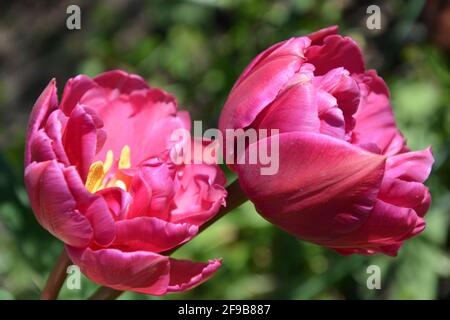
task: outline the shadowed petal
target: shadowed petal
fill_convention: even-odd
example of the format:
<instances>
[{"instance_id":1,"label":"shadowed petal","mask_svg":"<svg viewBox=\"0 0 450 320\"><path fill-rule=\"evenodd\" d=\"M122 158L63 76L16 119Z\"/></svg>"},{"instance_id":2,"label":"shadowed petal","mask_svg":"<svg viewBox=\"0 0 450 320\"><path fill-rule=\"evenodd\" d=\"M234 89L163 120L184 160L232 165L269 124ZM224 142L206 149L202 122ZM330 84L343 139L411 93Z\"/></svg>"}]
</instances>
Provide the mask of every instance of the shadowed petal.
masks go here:
<instances>
[{"instance_id":1,"label":"shadowed petal","mask_svg":"<svg viewBox=\"0 0 450 320\"><path fill-rule=\"evenodd\" d=\"M71 164L76 166L83 181L85 181L91 164L93 163L95 154L99 143L98 135L99 127L101 127L101 120L92 116L91 111L88 110L80 106L76 106L73 110L67 122L66 128L63 137L63 144L64 144L67 156Z\"/></svg>"},{"instance_id":2,"label":"shadowed petal","mask_svg":"<svg viewBox=\"0 0 450 320\"><path fill-rule=\"evenodd\" d=\"M366 152L345 142L324 135L309 133L286 133L279 136L279 172L273 175L261 175L260 169L261 165L246 164L242 165L237 165L240 183L250 200L254 201L257 209L264 217L288 231L302 238L317 242L328 241L342 234L348 233L360 226L367 218L373 206L384 171L385 157ZM258 143L267 143L261 139Z\"/></svg>"},{"instance_id":3,"label":"shadowed petal","mask_svg":"<svg viewBox=\"0 0 450 320\"><path fill-rule=\"evenodd\" d=\"M118 89L121 93L128 94L136 90L145 89L149 89L149 87L145 80L141 77L137 75L127 73L121 70L111 70L103 73L97 76L93 79L96 83L103 87L114 89Z\"/></svg>"},{"instance_id":4,"label":"shadowed petal","mask_svg":"<svg viewBox=\"0 0 450 320\"><path fill-rule=\"evenodd\" d=\"M25 167L31 162L31 154L30 145L32 140L32 136L41 128L45 125L45 122L50 113L57 108L58 101L57 100L57 92L56 83L55 79L52 79L37 100L34 106L29 119L26 137L25 156Z\"/></svg>"},{"instance_id":5,"label":"shadowed petal","mask_svg":"<svg viewBox=\"0 0 450 320\"><path fill-rule=\"evenodd\" d=\"M311 40L311 45L322 45L324 40L327 36L337 34L338 30L338 26L334 25L326 28L321 29L308 35L308 36Z\"/></svg>"},{"instance_id":6,"label":"shadowed petal","mask_svg":"<svg viewBox=\"0 0 450 320\"><path fill-rule=\"evenodd\" d=\"M221 260L209 260L208 263L200 263L184 260L180 260L170 259L170 281L169 286L167 292L182 292L190 289L204 282L210 278L221 266Z\"/></svg>"},{"instance_id":7,"label":"shadowed petal","mask_svg":"<svg viewBox=\"0 0 450 320\"><path fill-rule=\"evenodd\" d=\"M302 63L303 52L309 43L309 39L304 37L290 39L277 48L255 66L242 82L232 90L228 98L222 111L219 123L219 129L223 131L228 128L242 128L251 124L259 113L276 98L279 93L299 69Z\"/></svg>"},{"instance_id":8,"label":"shadowed petal","mask_svg":"<svg viewBox=\"0 0 450 320\"><path fill-rule=\"evenodd\" d=\"M89 222L77 208L77 204L67 184L63 171L63 167L54 161L49 161L41 163L32 163L26 168L25 175L25 182L30 199L31 204L38 220L44 228L63 241L75 247L82 247L88 245L93 235L93 231Z\"/></svg>"},{"instance_id":9,"label":"shadowed petal","mask_svg":"<svg viewBox=\"0 0 450 320\"><path fill-rule=\"evenodd\" d=\"M306 54L307 61L315 66L315 75L322 75L335 68L343 67L351 73L363 73L365 68L362 54L358 46L355 41L348 37L343 37L339 35L330 35L323 39L323 43L320 45L312 45L307 49Z\"/></svg>"},{"instance_id":10,"label":"shadowed petal","mask_svg":"<svg viewBox=\"0 0 450 320\"><path fill-rule=\"evenodd\" d=\"M197 234L198 228L199 227L187 224L178 224L172 223L153 217L137 217L135 218L118 221L116 225L117 229L117 236L113 245L114 247L119 248L124 251L137 251L142 250L146 251L161 252L174 248L176 246L189 240Z\"/></svg>"},{"instance_id":11,"label":"shadowed petal","mask_svg":"<svg viewBox=\"0 0 450 320\"><path fill-rule=\"evenodd\" d=\"M398 130L391 105L389 99L389 92L387 87L382 78L378 77L375 71L371 70L361 75L354 76L358 83L361 90L361 98L357 113L355 114L356 124L354 130L356 137L355 143L362 144L375 143L384 155L394 155L401 151L405 148L405 141L400 131Z\"/></svg>"},{"instance_id":12,"label":"shadowed petal","mask_svg":"<svg viewBox=\"0 0 450 320\"><path fill-rule=\"evenodd\" d=\"M389 177L401 179L406 181L410 181L423 182L427 179L431 171L434 160L431 152L431 148L429 148L419 151L402 153L388 158L386 165L386 173Z\"/></svg>"},{"instance_id":13,"label":"shadowed petal","mask_svg":"<svg viewBox=\"0 0 450 320\"><path fill-rule=\"evenodd\" d=\"M98 85L90 78L85 75L79 75L75 77L70 79L66 83L61 101L60 108L67 116L71 116L70 115L83 96L90 90L98 87Z\"/></svg>"},{"instance_id":14,"label":"shadowed petal","mask_svg":"<svg viewBox=\"0 0 450 320\"><path fill-rule=\"evenodd\" d=\"M93 250L89 248L83 249L77 249L66 245L68 254L74 263L80 267L81 271L89 277L93 281L101 285L107 286L119 290L125 290L155 295L161 295L166 293L169 282L170 274L170 265L169 258L152 252L139 251L135 252L125 252L115 249L107 249Z\"/></svg>"}]
</instances>

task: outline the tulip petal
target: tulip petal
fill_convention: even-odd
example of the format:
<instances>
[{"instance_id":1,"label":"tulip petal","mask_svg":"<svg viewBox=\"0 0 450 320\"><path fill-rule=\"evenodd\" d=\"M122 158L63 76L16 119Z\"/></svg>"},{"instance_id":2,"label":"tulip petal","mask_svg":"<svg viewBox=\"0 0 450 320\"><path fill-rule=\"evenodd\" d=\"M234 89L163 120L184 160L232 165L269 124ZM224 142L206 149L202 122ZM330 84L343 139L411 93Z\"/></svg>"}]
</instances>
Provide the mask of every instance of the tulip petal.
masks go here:
<instances>
[{"instance_id":1,"label":"tulip petal","mask_svg":"<svg viewBox=\"0 0 450 320\"><path fill-rule=\"evenodd\" d=\"M132 196L132 200L127 216L130 219L136 217L148 215L148 217L151 213L152 191L151 187L144 177L142 172L137 172L133 177L130 188L130 192Z\"/></svg>"},{"instance_id":2,"label":"tulip petal","mask_svg":"<svg viewBox=\"0 0 450 320\"><path fill-rule=\"evenodd\" d=\"M67 156L71 164L76 166L83 181L85 181L91 164L94 162L94 158L98 145L98 129L101 124L92 116L90 111L80 106L76 106L73 110L67 122L66 128L63 137L63 144L64 144Z\"/></svg>"},{"instance_id":3,"label":"tulip petal","mask_svg":"<svg viewBox=\"0 0 450 320\"><path fill-rule=\"evenodd\" d=\"M197 164L186 165L183 170L180 181L181 185L174 196L174 201L176 208L171 211L170 222L185 223L196 225L200 225L214 216L222 205L225 205L226 191L223 187L226 181L222 171L218 170L214 166Z\"/></svg>"},{"instance_id":4,"label":"tulip petal","mask_svg":"<svg viewBox=\"0 0 450 320\"><path fill-rule=\"evenodd\" d=\"M110 149L115 155L119 155L125 145L129 146L131 154L131 166L137 166L143 161L149 158L160 156L163 152L168 150L173 143L171 140L171 135L173 131L179 128L184 128L185 124L185 119L177 117L176 109L177 107L175 99L170 95L158 89L153 89L142 91L135 91L129 96L122 96L97 109L104 123L104 129L107 134L107 138L103 147L96 157L96 161L105 159L106 154Z\"/></svg>"},{"instance_id":5,"label":"tulip petal","mask_svg":"<svg viewBox=\"0 0 450 320\"><path fill-rule=\"evenodd\" d=\"M30 159L31 161L40 162L56 159L55 153L52 147L52 141L47 135L43 129L40 129L33 134L30 138L31 141L29 143Z\"/></svg>"},{"instance_id":6,"label":"tulip petal","mask_svg":"<svg viewBox=\"0 0 450 320\"><path fill-rule=\"evenodd\" d=\"M279 172L274 175L261 175L260 169L261 165L246 164L237 166L240 184L247 195L256 205L257 210L266 218L286 230L300 237L314 242L327 241L340 235L348 233L360 226L367 218L374 204L384 172L385 158L381 156L364 151L343 141L319 134L294 132L279 135ZM270 139L258 141L259 144L270 142Z\"/></svg>"},{"instance_id":7,"label":"tulip petal","mask_svg":"<svg viewBox=\"0 0 450 320\"><path fill-rule=\"evenodd\" d=\"M66 243L76 247L82 247L88 245L93 235L93 231L89 222L79 210L64 176L63 167L54 160L40 163L32 163L26 168L25 177L25 181L30 198L31 204L38 220L45 229Z\"/></svg>"},{"instance_id":8,"label":"tulip petal","mask_svg":"<svg viewBox=\"0 0 450 320\"><path fill-rule=\"evenodd\" d=\"M326 28L321 29L308 35L308 36L311 40L311 45L322 45L324 40L327 36L337 34L338 30L338 26L334 25Z\"/></svg>"},{"instance_id":9,"label":"tulip petal","mask_svg":"<svg viewBox=\"0 0 450 320\"><path fill-rule=\"evenodd\" d=\"M355 142L361 144L372 143L376 143L384 155L394 155L401 151L405 148L405 140L397 127L393 112L389 100L389 92L387 87L382 78L379 77L373 69L361 75L354 76L358 83L361 90L361 102L355 115L356 123L354 130L357 138Z\"/></svg>"},{"instance_id":10,"label":"tulip petal","mask_svg":"<svg viewBox=\"0 0 450 320\"><path fill-rule=\"evenodd\" d=\"M93 281L101 285L107 286L119 290L124 290L156 295L161 295L166 293L169 282L170 275L170 265L169 258L156 253L143 251L129 252L125 252L115 249L107 249L93 250L90 248L82 249L66 246L67 251L72 261L80 267L81 271L89 277Z\"/></svg>"},{"instance_id":11,"label":"tulip petal","mask_svg":"<svg viewBox=\"0 0 450 320\"><path fill-rule=\"evenodd\" d=\"M279 93L299 69L303 61L303 54L304 50L309 44L309 39L305 37L301 38L294 38L289 40L278 47L272 52L262 61L258 63L241 83L232 90L223 108L219 123L219 128L223 133L227 129L244 128L251 124L259 113L274 100Z\"/></svg>"},{"instance_id":12,"label":"tulip petal","mask_svg":"<svg viewBox=\"0 0 450 320\"><path fill-rule=\"evenodd\" d=\"M394 244L411 237L424 229L418 230L415 227L423 225L423 220L419 220L418 216L413 209L400 207L387 203L381 200L377 200L375 206L367 219L363 225L352 233L343 236L335 240L332 246L341 247L370 247L375 245L382 246Z\"/></svg>"},{"instance_id":13,"label":"tulip petal","mask_svg":"<svg viewBox=\"0 0 450 320\"><path fill-rule=\"evenodd\" d=\"M160 218L164 220L168 218L170 210L170 205L175 191L175 185L174 181L175 175L175 170L173 166L168 165L165 163L155 163L142 166L135 174L132 179L130 188L130 192L132 196L132 201L127 216L129 218L141 216L152 216Z\"/></svg>"},{"instance_id":14,"label":"tulip petal","mask_svg":"<svg viewBox=\"0 0 450 320\"><path fill-rule=\"evenodd\" d=\"M221 264L221 260L209 260L208 263L200 263L184 260L180 260L170 259L170 279L169 286L167 292L182 292L190 289L198 285L207 280L220 268Z\"/></svg>"},{"instance_id":15,"label":"tulip petal","mask_svg":"<svg viewBox=\"0 0 450 320\"><path fill-rule=\"evenodd\" d=\"M349 75L348 71L340 67L331 70L324 75L315 77L313 81L316 87L332 95L336 99L337 105L342 112L345 123L345 129L346 133L352 130L355 124L354 115L358 108L360 100L360 90L356 81Z\"/></svg>"},{"instance_id":16,"label":"tulip petal","mask_svg":"<svg viewBox=\"0 0 450 320\"><path fill-rule=\"evenodd\" d=\"M72 261L80 267L81 271L96 283L119 290L131 291L153 295L162 295L173 292L180 292L185 291L207 280L217 271L221 264L221 260L211 260L207 263L199 263L183 260L176 260L151 252L142 251L130 252L125 252L115 249L107 249L93 250L89 248L82 249L66 246L67 251Z\"/></svg>"},{"instance_id":17,"label":"tulip petal","mask_svg":"<svg viewBox=\"0 0 450 320\"><path fill-rule=\"evenodd\" d=\"M85 75L79 75L75 77L70 79L66 83L61 101L60 108L64 113L65 115L70 116L73 110L80 101L83 96L90 90L98 87L98 85L90 78Z\"/></svg>"},{"instance_id":18,"label":"tulip petal","mask_svg":"<svg viewBox=\"0 0 450 320\"><path fill-rule=\"evenodd\" d=\"M306 50L306 54L307 61L315 66L315 75L322 75L333 69L342 67L349 71L351 74L355 73L357 74L364 73L365 68L362 54L356 42L348 37L343 37L339 35L330 35L323 39L323 45L312 45Z\"/></svg>"},{"instance_id":19,"label":"tulip petal","mask_svg":"<svg viewBox=\"0 0 450 320\"><path fill-rule=\"evenodd\" d=\"M318 116L317 100L313 85L309 83L297 84L286 90L267 108L257 117L262 119L256 121L255 127L267 129L278 129L280 133L294 131L319 132L320 124Z\"/></svg>"},{"instance_id":20,"label":"tulip petal","mask_svg":"<svg viewBox=\"0 0 450 320\"><path fill-rule=\"evenodd\" d=\"M26 137L25 156L25 167L32 162L31 157L31 145L32 137L38 130L44 126L46 120L50 113L58 107L56 82L55 79L52 79L37 100L34 106L29 119Z\"/></svg>"},{"instance_id":21,"label":"tulip petal","mask_svg":"<svg viewBox=\"0 0 450 320\"><path fill-rule=\"evenodd\" d=\"M392 178L396 178L407 181L424 182L428 177L431 171L432 166L434 162L434 159L431 152L431 148L429 148L419 151L402 153L388 158L386 165L386 174Z\"/></svg>"},{"instance_id":22,"label":"tulip petal","mask_svg":"<svg viewBox=\"0 0 450 320\"><path fill-rule=\"evenodd\" d=\"M63 144L62 140L62 136L67 122L67 118L62 111L58 109L51 113L46 124L45 129L47 135L52 141L52 147L54 151L56 157L58 161L66 165L69 165L69 161L66 154Z\"/></svg>"},{"instance_id":23,"label":"tulip petal","mask_svg":"<svg viewBox=\"0 0 450 320\"><path fill-rule=\"evenodd\" d=\"M116 223L117 236L112 246L123 251L144 251L161 252L169 250L180 244L192 239L198 233L198 227L193 225L185 224L178 224L172 223L153 217L136 217L136 218L119 221Z\"/></svg>"},{"instance_id":24,"label":"tulip petal","mask_svg":"<svg viewBox=\"0 0 450 320\"><path fill-rule=\"evenodd\" d=\"M388 174L383 178L383 180L378 198L386 202L400 207L411 208L417 208L422 206L426 199L428 193L428 189L422 183L413 181L407 181L399 179L394 178L390 178Z\"/></svg>"},{"instance_id":25,"label":"tulip petal","mask_svg":"<svg viewBox=\"0 0 450 320\"><path fill-rule=\"evenodd\" d=\"M145 80L141 77L137 75L127 73L121 70L111 70L103 73L97 76L93 79L96 83L103 87L114 89L118 89L121 93L125 94L129 94L137 90L145 89L149 89L149 87Z\"/></svg>"},{"instance_id":26,"label":"tulip petal","mask_svg":"<svg viewBox=\"0 0 450 320\"><path fill-rule=\"evenodd\" d=\"M109 209L112 214L115 220L121 220L126 218L130 203L133 201L132 197L129 193L122 189L117 187L112 187L97 191L96 194L102 197L107 203Z\"/></svg>"},{"instance_id":27,"label":"tulip petal","mask_svg":"<svg viewBox=\"0 0 450 320\"><path fill-rule=\"evenodd\" d=\"M104 198L102 194L92 194L88 192L75 167L71 166L64 169L64 174L72 195L77 203L77 209L84 213L84 214L92 226L93 230L93 238L97 244L104 246L108 245L114 240L115 234L115 223L112 214L113 210L117 208L116 206L109 207L110 200L106 195Z\"/></svg>"}]
</instances>

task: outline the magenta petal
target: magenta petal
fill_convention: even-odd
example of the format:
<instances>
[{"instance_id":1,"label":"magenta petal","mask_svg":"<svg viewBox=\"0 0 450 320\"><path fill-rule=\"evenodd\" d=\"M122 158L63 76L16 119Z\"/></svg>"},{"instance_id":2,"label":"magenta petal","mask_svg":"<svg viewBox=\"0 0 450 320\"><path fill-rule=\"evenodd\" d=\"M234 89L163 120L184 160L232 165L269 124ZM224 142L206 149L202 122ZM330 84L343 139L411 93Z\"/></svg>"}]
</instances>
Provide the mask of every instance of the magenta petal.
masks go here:
<instances>
[{"instance_id":1,"label":"magenta petal","mask_svg":"<svg viewBox=\"0 0 450 320\"><path fill-rule=\"evenodd\" d=\"M378 198L388 203L401 207L412 208L416 208L421 207L426 200L428 190L422 183L413 181L408 181L397 179L390 178L388 174L384 178L380 190Z\"/></svg>"},{"instance_id":2,"label":"magenta petal","mask_svg":"<svg viewBox=\"0 0 450 320\"><path fill-rule=\"evenodd\" d=\"M63 241L75 247L82 247L88 245L93 235L93 231L89 222L77 208L77 204L69 188L63 172L63 167L54 161L48 161L43 163L32 163L26 168L25 175L25 181L33 210L38 220L44 228Z\"/></svg>"},{"instance_id":3,"label":"magenta petal","mask_svg":"<svg viewBox=\"0 0 450 320\"><path fill-rule=\"evenodd\" d=\"M83 181L86 179L90 166L93 162L97 147L97 137L99 124L86 109L80 106L76 106L73 110L67 122L66 128L63 137L63 144L64 144L67 156L71 164L76 166Z\"/></svg>"},{"instance_id":4,"label":"magenta petal","mask_svg":"<svg viewBox=\"0 0 450 320\"><path fill-rule=\"evenodd\" d=\"M343 141L319 134L298 133L284 133L279 136L279 170L277 174L271 175L261 175L260 169L262 165L237 165L240 184L247 195L255 204L257 209L264 217L288 231L300 237L316 242L328 241L342 234L348 233L360 226L368 216L373 206L384 171L385 158L381 156L364 151ZM267 143L264 139L258 143Z\"/></svg>"},{"instance_id":5,"label":"magenta petal","mask_svg":"<svg viewBox=\"0 0 450 320\"><path fill-rule=\"evenodd\" d=\"M422 203L418 206L414 208L416 212L419 217L424 217L430 207L431 203L431 194L427 187L423 198Z\"/></svg>"},{"instance_id":6,"label":"magenta petal","mask_svg":"<svg viewBox=\"0 0 450 320\"><path fill-rule=\"evenodd\" d=\"M225 104L220 117L219 128L224 133L226 128L230 129L246 127L251 124L262 110L273 101L283 87L298 70L302 62L301 57L293 55L284 55L263 63L235 88L231 92Z\"/></svg>"},{"instance_id":7,"label":"magenta petal","mask_svg":"<svg viewBox=\"0 0 450 320\"><path fill-rule=\"evenodd\" d=\"M169 282L170 274L170 265L169 258L152 252L139 251L135 252L125 252L115 249L108 249L92 250L91 248L81 249L66 246L69 255L74 264L78 265L83 273L87 275L91 280L101 285L107 286L119 290L124 290L137 292L154 295L161 295L166 293Z\"/></svg>"},{"instance_id":8,"label":"magenta petal","mask_svg":"<svg viewBox=\"0 0 450 320\"><path fill-rule=\"evenodd\" d=\"M56 81L53 78L36 101L29 119L26 137L25 156L25 166L31 163L31 153L30 146L32 137L36 131L43 127L47 118L52 111L56 109L58 104L57 97Z\"/></svg>"},{"instance_id":9,"label":"magenta petal","mask_svg":"<svg viewBox=\"0 0 450 320\"><path fill-rule=\"evenodd\" d=\"M52 146L52 141L47 135L43 129L40 129L33 134L30 139L29 146L30 157L30 161L43 162L49 160L57 159Z\"/></svg>"},{"instance_id":10,"label":"magenta petal","mask_svg":"<svg viewBox=\"0 0 450 320\"><path fill-rule=\"evenodd\" d=\"M345 118L342 110L338 107L336 99L331 94L321 90L318 90L316 94L318 114L320 121L320 133L325 134L345 141L346 129Z\"/></svg>"},{"instance_id":11,"label":"magenta petal","mask_svg":"<svg viewBox=\"0 0 450 320\"><path fill-rule=\"evenodd\" d=\"M65 178L68 183L71 192L77 203L77 208L86 216L93 228L93 238L98 245L105 246L111 243L115 237L115 223L113 215L115 210L117 210L116 204L107 196L104 197L102 193L92 194L86 189L76 169L72 166L64 169Z\"/></svg>"},{"instance_id":12,"label":"magenta petal","mask_svg":"<svg viewBox=\"0 0 450 320\"><path fill-rule=\"evenodd\" d=\"M130 188L130 192L133 198L127 216L129 218L140 216L155 216L164 219L168 217L170 209L170 204L172 200L175 188L174 178L175 176L175 170L173 166L170 166L165 163L157 163L157 164L142 166L133 177Z\"/></svg>"},{"instance_id":13,"label":"magenta petal","mask_svg":"<svg viewBox=\"0 0 450 320\"><path fill-rule=\"evenodd\" d=\"M251 62L244 70L238 79L235 83L232 89L233 90L234 89L242 83L254 69L261 65L259 64L263 62L264 62L265 59L280 47L290 40L290 39L275 44L270 47L257 55Z\"/></svg>"},{"instance_id":14,"label":"magenta petal","mask_svg":"<svg viewBox=\"0 0 450 320\"><path fill-rule=\"evenodd\" d=\"M55 110L49 114L45 125L33 133L30 137L28 143L28 149L30 157L30 161L35 161L40 162L54 159L68 166L69 162L62 143L62 134L66 119L60 110Z\"/></svg>"},{"instance_id":15,"label":"magenta petal","mask_svg":"<svg viewBox=\"0 0 450 320\"><path fill-rule=\"evenodd\" d=\"M106 202L111 213L112 213L115 220L121 220L126 218L127 213L129 206L133 199L129 193L120 188L112 187L113 188L108 188L97 191L96 195L103 197Z\"/></svg>"},{"instance_id":16,"label":"magenta petal","mask_svg":"<svg viewBox=\"0 0 450 320\"><path fill-rule=\"evenodd\" d=\"M361 75L354 76L358 83L361 90L361 101L357 113L355 114L356 124L354 130L357 138L356 142L360 144L375 143L381 150L384 155L393 155L403 150L405 143L402 135L398 129L396 123L389 99L389 94L388 89L382 78L378 77L375 71L371 70Z\"/></svg>"},{"instance_id":17,"label":"magenta petal","mask_svg":"<svg viewBox=\"0 0 450 320\"><path fill-rule=\"evenodd\" d=\"M204 282L210 278L220 268L221 264L221 260L209 260L208 263L200 263L184 260L180 260L170 259L170 281L169 286L167 290L168 293L173 292L182 292L190 289Z\"/></svg>"},{"instance_id":18,"label":"magenta petal","mask_svg":"<svg viewBox=\"0 0 450 320\"><path fill-rule=\"evenodd\" d=\"M180 179L181 187L174 196L174 202L177 208L171 211L170 221L178 223L186 223L196 225L200 225L214 216L222 205L225 205L226 191L223 186L226 181L222 171L211 165L196 164L186 165L182 173L182 178Z\"/></svg>"},{"instance_id":19,"label":"magenta petal","mask_svg":"<svg viewBox=\"0 0 450 320\"><path fill-rule=\"evenodd\" d=\"M267 108L260 115L261 119L257 125L257 128L274 129L279 129L279 133L293 131L319 132L320 124L318 116L317 101L316 95L312 84L305 83L307 84L298 84L293 86L285 91Z\"/></svg>"},{"instance_id":20,"label":"magenta petal","mask_svg":"<svg viewBox=\"0 0 450 320\"><path fill-rule=\"evenodd\" d=\"M331 35L324 38L322 45L312 45L307 49L306 54L307 61L315 66L315 75L322 75L335 68L343 67L351 73L364 73L365 68L362 54L358 46L355 41L348 37L344 37L337 35Z\"/></svg>"},{"instance_id":21,"label":"magenta petal","mask_svg":"<svg viewBox=\"0 0 450 320\"><path fill-rule=\"evenodd\" d=\"M116 225L117 231L117 236L113 245L114 247L119 248L124 251L137 251L142 250L146 251L161 252L171 249L178 245L187 241L194 237L198 231L198 227L187 224L178 224L172 223L153 217L137 217L135 218L118 221Z\"/></svg>"},{"instance_id":22,"label":"magenta petal","mask_svg":"<svg viewBox=\"0 0 450 320\"><path fill-rule=\"evenodd\" d=\"M103 197L97 196L88 204L84 206L82 210L84 211L86 217L90 222L92 226L94 235L94 239L96 243L102 246L107 246L112 243L115 238L116 234L116 229L115 222L107 203Z\"/></svg>"},{"instance_id":23,"label":"magenta petal","mask_svg":"<svg viewBox=\"0 0 450 320\"><path fill-rule=\"evenodd\" d=\"M414 231L418 222L418 217L416 213L413 209L400 207L378 200L375 205L367 220L362 227L355 231L336 240L335 244L338 243L342 246L350 247L352 244L356 247L369 247L372 245L387 245L394 244L415 235Z\"/></svg>"},{"instance_id":24,"label":"magenta petal","mask_svg":"<svg viewBox=\"0 0 450 320\"><path fill-rule=\"evenodd\" d=\"M388 158L386 165L386 173L389 177L401 179L406 181L410 181L423 182L427 179L431 171L432 166L434 162L434 159L431 152L431 148L429 148L419 151L402 153Z\"/></svg>"},{"instance_id":25,"label":"magenta petal","mask_svg":"<svg viewBox=\"0 0 450 320\"><path fill-rule=\"evenodd\" d=\"M62 141L62 137L65 126L67 121L67 117L63 113L61 110L56 110L51 113L46 124L45 129L47 135L52 141L52 147L56 156L58 161L65 164L65 165L69 165L69 161L66 154Z\"/></svg>"},{"instance_id":26,"label":"magenta petal","mask_svg":"<svg viewBox=\"0 0 450 320\"><path fill-rule=\"evenodd\" d=\"M96 76L93 80L101 86L112 89L118 89L121 93L128 94L136 90L145 89L149 89L149 87L145 80L141 77L137 75L133 74L129 74L123 71L119 70L111 70L113 71L108 71Z\"/></svg>"},{"instance_id":27,"label":"magenta petal","mask_svg":"<svg viewBox=\"0 0 450 320\"><path fill-rule=\"evenodd\" d=\"M287 55L301 57L301 59L304 55L304 51L310 44L309 38L305 37L300 37L296 38L292 38L278 43L270 47L257 55L245 69L242 73L239 78L234 85L232 89L233 90L243 82L250 74L263 65L269 60L275 59Z\"/></svg>"},{"instance_id":28,"label":"magenta petal","mask_svg":"<svg viewBox=\"0 0 450 320\"><path fill-rule=\"evenodd\" d=\"M324 38L328 37L326 36L337 34L338 30L338 26L334 25L326 28L321 29L308 35L308 36L311 40L311 45L322 45L323 43Z\"/></svg>"},{"instance_id":29,"label":"magenta petal","mask_svg":"<svg viewBox=\"0 0 450 320\"><path fill-rule=\"evenodd\" d=\"M79 102L84 95L90 90L99 86L90 78L84 75L79 75L74 78L69 79L66 84L64 90L60 106L60 109L68 116L70 115L75 107Z\"/></svg>"},{"instance_id":30,"label":"magenta petal","mask_svg":"<svg viewBox=\"0 0 450 320\"><path fill-rule=\"evenodd\" d=\"M163 152L168 150L173 143L171 140L171 135L174 130L185 127L185 119L177 117L177 107L176 102L172 96L158 89L150 89L152 90L136 91L129 96L122 96L101 107L96 109L103 120L104 124L104 129L107 135L107 139L101 151L97 154L96 159L103 161L108 150L112 150L114 154L118 156L125 145L129 145L131 152L131 165L136 166L148 158L160 156Z\"/></svg>"},{"instance_id":31,"label":"magenta petal","mask_svg":"<svg viewBox=\"0 0 450 320\"><path fill-rule=\"evenodd\" d=\"M132 196L132 200L127 215L128 218L132 218L141 216L150 215L152 214L151 210L152 196L152 189L150 185L146 180L142 171L139 171L133 176L130 188L130 192ZM166 215L164 211L162 217Z\"/></svg>"},{"instance_id":32,"label":"magenta petal","mask_svg":"<svg viewBox=\"0 0 450 320\"><path fill-rule=\"evenodd\" d=\"M331 70L324 75L320 76L314 78L314 83L316 87L331 94L336 100L337 104L342 111L346 125L345 127L347 132L353 129L355 122L353 116L357 110L360 102L360 90L356 81L351 77L349 75L348 71L340 67Z\"/></svg>"}]
</instances>

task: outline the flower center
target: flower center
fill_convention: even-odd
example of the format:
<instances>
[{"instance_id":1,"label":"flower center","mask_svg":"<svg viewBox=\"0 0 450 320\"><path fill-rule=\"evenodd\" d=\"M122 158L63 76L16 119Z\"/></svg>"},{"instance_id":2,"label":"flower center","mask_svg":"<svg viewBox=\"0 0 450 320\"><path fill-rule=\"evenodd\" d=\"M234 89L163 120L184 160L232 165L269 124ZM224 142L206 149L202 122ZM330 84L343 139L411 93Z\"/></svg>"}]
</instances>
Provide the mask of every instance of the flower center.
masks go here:
<instances>
[{"instance_id":1,"label":"flower center","mask_svg":"<svg viewBox=\"0 0 450 320\"><path fill-rule=\"evenodd\" d=\"M97 161L91 164L90 166L85 185L89 192L94 193L105 188L114 187L118 187L127 190L127 183L124 174L121 174L120 170L124 169L128 169L131 167L130 154L130 149L128 145L125 145L121 151L118 163L119 172L111 172L114 162L114 155L112 150L107 150L105 161Z\"/></svg>"}]
</instances>

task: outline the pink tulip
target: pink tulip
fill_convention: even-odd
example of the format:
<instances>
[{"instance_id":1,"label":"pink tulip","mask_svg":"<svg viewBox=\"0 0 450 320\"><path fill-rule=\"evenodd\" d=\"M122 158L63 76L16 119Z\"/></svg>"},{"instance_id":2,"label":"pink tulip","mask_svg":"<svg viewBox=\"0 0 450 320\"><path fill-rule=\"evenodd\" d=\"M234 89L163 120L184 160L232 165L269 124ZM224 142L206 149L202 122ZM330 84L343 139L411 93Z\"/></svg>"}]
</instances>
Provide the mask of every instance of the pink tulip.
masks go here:
<instances>
[{"instance_id":1,"label":"pink tulip","mask_svg":"<svg viewBox=\"0 0 450 320\"><path fill-rule=\"evenodd\" d=\"M290 233L302 239L334 249L342 254L371 254L379 252L395 256L403 241L420 233L425 227L424 216L429 207L431 199L429 191L423 183L429 175L434 160L430 148L414 152L409 150L401 133L397 127L389 100L388 87L373 69L366 72L361 51L352 39L337 35L337 27L330 27L304 37L293 38L274 45L257 56L244 71L234 86L226 102L220 118L219 129L279 129L279 170L276 175L260 175L261 164L236 164L232 168L237 171L241 186L263 217ZM257 141L253 146L272 142L271 137Z\"/></svg>"},{"instance_id":2,"label":"pink tulip","mask_svg":"<svg viewBox=\"0 0 450 320\"><path fill-rule=\"evenodd\" d=\"M65 87L61 102L58 104L55 80L52 80L36 102L31 115L26 142L25 181L32 208L40 224L55 236L65 242L69 256L89 278L98 283L119 290L127 290L156 295L187 290L210 278L221 265L220 259L202 263L174 259L160 254L194 238L202 224L214 216L224 202L226 192L223 187L226 179L218 166L205 164L179 165L172 163L169 155L174 143L170 140L171 131L180 128L190 129L190 118L187 112L177 112L177 103L171 95L159 89L149 87L141 77L120 71L110 71L93 78L81 75L69 80Z\"/></svg>"}]
</instances>

